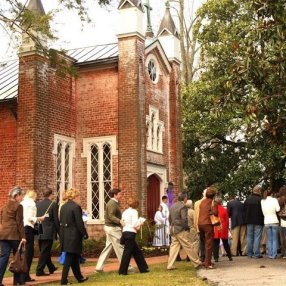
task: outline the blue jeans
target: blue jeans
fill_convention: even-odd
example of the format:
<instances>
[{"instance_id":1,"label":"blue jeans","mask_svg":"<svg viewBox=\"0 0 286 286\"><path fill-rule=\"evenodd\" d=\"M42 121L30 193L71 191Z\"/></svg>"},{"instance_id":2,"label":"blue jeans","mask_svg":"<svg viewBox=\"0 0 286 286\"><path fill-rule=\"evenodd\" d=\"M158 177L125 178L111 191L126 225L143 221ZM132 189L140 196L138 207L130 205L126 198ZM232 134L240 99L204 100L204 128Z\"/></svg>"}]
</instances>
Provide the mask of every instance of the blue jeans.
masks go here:
<instances>
[{"instance_id":1,"label":"blue jeans","mask_svg":"<svg viewBox=\"0 0 286 286\"><path fill-rule=\"evenodd\" d=\"M11 251L12 250L13 250L13 254L15 254L19 245L19 242L21 241L15 240L0 240L0 284L2 284L2 282L8 263ZM18 274L14 273L14 284L21 283L23 283L24 278L22 274Z\"/></svg>"},{"instance_id":2,"label":"blue jeans","mask_svg":"<svg viewBox=\"0 0 286 286\"><path fill-rule=\"evenodd\" d=\"M277 254L278 242L278 237L279 225L277 224L269 224L264 226L266 227L267 239L268 257L271 258L276 258Z\"/></svg>"},{"instance_id":3,"label":"blue jeans","mask_svg":"<svg viewBox=\"0 0 286 286\"><path fill-rule=\"evenodd\" d=\"M252 257L258 257L261 255L260 250L260 242L261 242L263 226L261 225L247 224L247 256Z\"/></svg>"}]
</instances>

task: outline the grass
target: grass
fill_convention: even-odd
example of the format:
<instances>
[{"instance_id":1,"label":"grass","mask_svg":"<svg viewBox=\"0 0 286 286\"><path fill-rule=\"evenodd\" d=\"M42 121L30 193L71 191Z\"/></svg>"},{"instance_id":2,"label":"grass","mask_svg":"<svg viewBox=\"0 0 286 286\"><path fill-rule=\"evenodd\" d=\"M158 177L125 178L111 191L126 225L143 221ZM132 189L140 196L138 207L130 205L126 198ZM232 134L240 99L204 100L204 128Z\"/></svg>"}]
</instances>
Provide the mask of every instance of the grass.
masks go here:
<instances>
[{"instance_id":1,"label":"grass","mask_svg":"<svg viewBox=\"0 0 286 286\"><path fill-rule=\"evenodd\" d=\"M117 272L114 271L112 272L99 273L89 276L89 280L81 285L85 286L89 286L93 285L98 286L142 286L140 285L149 286L180 286L185 285L204 286L209 285L198 277L194 268L190 266L190 262L181 262L176 264L178 268L177 270L167 271L166 268L166 263L163 263L150 266L150 272L142 274L138 273L130 274L126 276L119 276ZM59 282L55 283L48 283L44 286L52 286L59 285ZM70 277L68 280L74 284L72 285L77 284L75 280Z\"/></svg>"}]
</instances>

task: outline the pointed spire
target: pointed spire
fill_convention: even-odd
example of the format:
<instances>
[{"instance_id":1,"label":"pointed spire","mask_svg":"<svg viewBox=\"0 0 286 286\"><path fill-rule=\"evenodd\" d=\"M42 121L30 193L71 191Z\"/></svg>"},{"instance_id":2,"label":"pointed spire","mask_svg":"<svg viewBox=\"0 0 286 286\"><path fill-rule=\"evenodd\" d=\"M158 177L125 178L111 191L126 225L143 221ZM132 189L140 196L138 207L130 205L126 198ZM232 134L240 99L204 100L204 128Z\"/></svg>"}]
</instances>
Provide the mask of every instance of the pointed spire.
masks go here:
<instances>
[{"instance_id":1,"label":"pointed spire","mask_svg":"<svg viewBox=\"0 0 286 286\"><path fill-rule=\"evenodd\" d=\"M164 33L175 35L173 36L179 37L179 34L172 17L170 11L170 5L169 1L166 1L166 7L165 14L161 22L160 27L158 31L158 36L162 35L160 34L166 34Z\"/></svg>"},{"instance_id":2,"label":"pointed spire","mask_svg":"<svg viewBox=\"0 0 286 286\"><path fill-rule=\"evenodd\" d=\"M144 12L144 8L141 0L121 0L119 4L118 9L128 8L133 6L134 8L134 6L141 10L143 12Z\"/></svg>"},{"instance_id":3,"label":"pointed spire","mask_svg":"<svg viewBox=\"0 0 286 286\"><path fill-rule=\"evenodd\" d=\"M27 9L31 11L36 11L43 15L45 15L45 13L41 0L30 0L29 4L27 5Z\"/></svg>"}]
</instances>

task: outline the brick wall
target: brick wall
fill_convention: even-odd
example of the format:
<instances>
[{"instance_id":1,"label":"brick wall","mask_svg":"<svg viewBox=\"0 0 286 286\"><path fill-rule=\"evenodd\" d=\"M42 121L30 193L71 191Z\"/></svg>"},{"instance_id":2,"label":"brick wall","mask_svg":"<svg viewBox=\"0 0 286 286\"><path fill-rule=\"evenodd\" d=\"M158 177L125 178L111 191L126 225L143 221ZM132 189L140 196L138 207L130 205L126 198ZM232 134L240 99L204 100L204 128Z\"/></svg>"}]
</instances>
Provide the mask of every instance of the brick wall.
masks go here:
<instances>
[{"instance_id":1,"label":"brick wall","mask_svg":"<svg viewBox=\"0 0 286 286\"><path fill-rule=\"evenodd\" d=\"M138 37L134 36L119 39L119 52L118 75L119 80L118 93L118 110L119 108L118 121L119 171L118 181L124 191L123 194L124 199L121 201L125 202L124 206L126 206L126 198L130 196L136 196L141 203L141 209L143 209L145 200L144 193L146 189L146 132L145 124L146 120L145 115L145 102L144 75L145 49L143 40Z\"/></svg>"},{"instance_id":2,"label":"brick wall","mask_svg":"<svg viewBox=\"0 0 286 286\"><path fill-rule=\"evenodd\" d=\"M11 188L16 184L16 120L14 112L16 112L17 105L15 101L8 103L1 103L0 106L0 176L1 180L0 189L0 207L6 202L8 193Z\"/></svg>"}]
</instances>

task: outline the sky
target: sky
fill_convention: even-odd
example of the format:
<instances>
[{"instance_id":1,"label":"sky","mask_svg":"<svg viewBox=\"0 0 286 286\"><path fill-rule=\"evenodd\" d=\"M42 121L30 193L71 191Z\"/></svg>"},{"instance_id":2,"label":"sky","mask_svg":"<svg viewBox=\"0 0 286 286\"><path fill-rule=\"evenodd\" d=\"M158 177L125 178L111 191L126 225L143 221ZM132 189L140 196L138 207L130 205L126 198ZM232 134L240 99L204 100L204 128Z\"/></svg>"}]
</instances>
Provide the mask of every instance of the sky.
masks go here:
<instances>
[{"instance_id":1,"label":"sky","mask_svg":"<svg viewBox=\"0 0 286 286\"><path fill-rule=\"evenodd\" d=\"M118 13L117 9L119 0L113 0L112 5L105 8L102 8L97 5L94 0L86 0L88 7L90 17L92 21L91 23L82 23L75 12L65 11L58 13L51 26L56 31L56 36L59 38L58 41L50 44L52 48L58 48L66 49L91 46L101 44L113 43L117 41L116 37L118 24ZM151 15L153 30L156 33L165 11L165 0L149 0L150 4L152 8ZM0 29L0 61L6 60L11 57L15 58L17 49L9 44L10 43L9 38L5 32ZM57 0L41 0L46 13L57 8ZM194 11L200 6L203 0L185 0L185 1L191 11L191 2L194 1L193 8ZM175 9L171 9L171 12L175 21L177 17ZM27 0L18 0L24 3Z\"/></svg>"}]
</instances>

